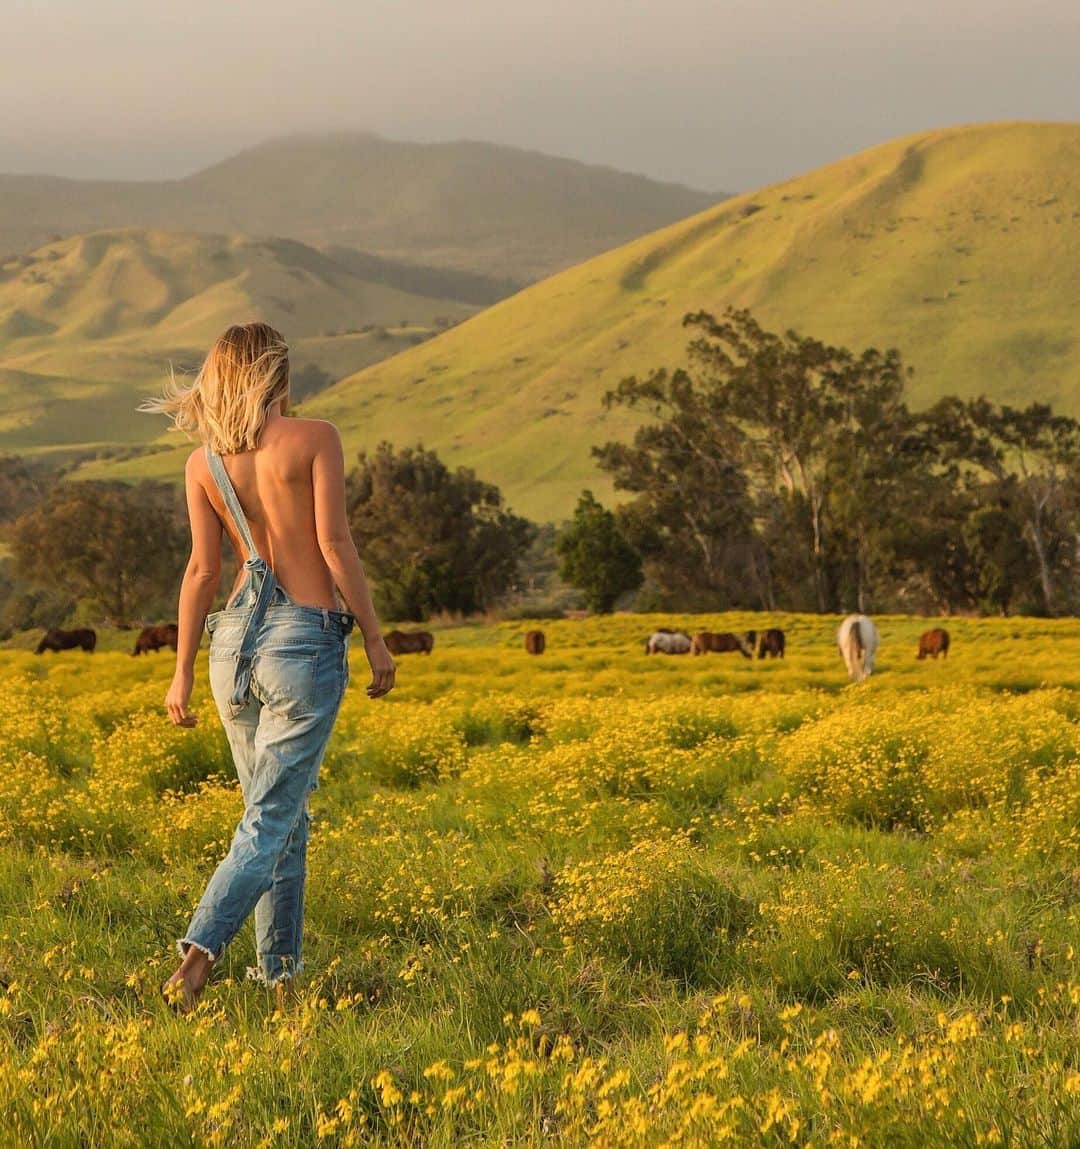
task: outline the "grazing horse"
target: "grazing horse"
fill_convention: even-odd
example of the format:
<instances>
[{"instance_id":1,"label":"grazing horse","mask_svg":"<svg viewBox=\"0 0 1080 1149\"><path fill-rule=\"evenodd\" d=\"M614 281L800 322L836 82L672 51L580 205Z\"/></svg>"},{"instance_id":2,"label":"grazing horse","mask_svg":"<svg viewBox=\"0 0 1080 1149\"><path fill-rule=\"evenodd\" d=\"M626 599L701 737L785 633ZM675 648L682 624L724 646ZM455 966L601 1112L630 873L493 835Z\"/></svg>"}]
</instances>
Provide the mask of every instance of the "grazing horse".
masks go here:
<instances>
[{"instance_id":1,"label":"grazing horse","mask_svg":"<svg viewBox=\"0 0 1080 1149\"><path fill-rule=\"evenodd\" d=\"M35 653L40 654L47 650L54 652L79 648L89 653L94 651L96 644L96 632L91 628L81 628L69 630L65 630L58 628L49 628L41 640Z\"/></svg>"},{"instance_id":2,"label":"grazing horse","mask_svg":"<svg viewBox=\"0 0 1080 1149\"><path fill-rule=\"evenodd\" d=\"M645 647L645 654L666 653L664 654L685 654L690 652L692 644L690 637L682 632L663 629L654 632L647 641Z\"/></svg>"},{"instance_id":3,"label":"grazing horse","mask_svg":"<svg viewBox=\"0 0 1080 1149\"><path fill-rule=\"evenodd\" d=\"M722 653L739 651L747 660L752 658L757 639L756 631L749 631L744 635L737 635L729 632L721 633L702 632L694 636L692 643L692 652L695 656L710 652Z\"/></svg>"},{"instance_id":4,"label":"grazing horse","mask_svg":"<svg viewBox=\"0 0 1080 1149\"><path fill-rule=\"evenodd\" d=\"M923 633L920 637L917 658L922 661L928 656L936 660L939 654L947 658L950 645L950 634L943 628L933 628Z\"/></svg>"},{"instance_id":5,"label":"grazing horse","mask_svg":"<svg viewBox=\"0 0 1080 1149\"><path fill-rule=\"evenodd\" d=\"M862 682L872 674L878 643L878 632L874 623L863 614L853 614L846 617L839 628L837 641L840 654L843 658L850 677L857 682Z\"/></svg>"},{"instance_id":6,"label":"grazing horse","mask_svg":"<svg viewBox=\"0 0 1080 1149\"><path fill-rule=\"evenodd\" d=\"M155 626L147 626L143 628L137 638L133 652L133 656L158 651L164 647L168 647L175 652L178 644L178 628L176 624L171 623Z\"/></svg>"},{"instance_id":7,"label":"grazing horse","mask_svg":"<svg viewBox=\"0 0 1080 1149\"><path fill-rule=\"evenodd\" d=\"M785 654L786 642L784 630L776 628L769 628L762 632L759 645L758 654L759 661L767 656L783 658Z\"/></svg>"},{"instance_id":8,"label":"grazing horse","mask_svg":"<svg viewBox=\"0 0 1080 1149\"><path fill-rule=\"evenodd\" d=\"M527 652L532 655L538 655L544 652L546 644L545 633L541 630L535 629L527 632L525 636L525 648Z\"/></svg>"},{"instance_id":9,"label":"grazing horse","mask_svg":"<svg viewBox=\"0 0 1080 1149\"><path fill-rule=\"evenodd\" d=\"M434 636L428 631L418 631L406 632L395 629L385 635L385 643L391 654L416 653L430 654L434 644Z\"/></svg>"}]
</instances>

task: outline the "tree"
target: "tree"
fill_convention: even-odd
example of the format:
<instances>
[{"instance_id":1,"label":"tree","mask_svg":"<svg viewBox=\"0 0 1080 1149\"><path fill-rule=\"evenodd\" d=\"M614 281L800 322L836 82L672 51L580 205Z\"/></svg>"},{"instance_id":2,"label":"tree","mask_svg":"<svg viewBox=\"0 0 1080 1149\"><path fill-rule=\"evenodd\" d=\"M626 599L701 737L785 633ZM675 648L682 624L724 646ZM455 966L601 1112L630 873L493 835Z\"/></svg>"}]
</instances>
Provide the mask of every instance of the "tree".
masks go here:
<instances>
[{"instance_id":1,"label":"tree","mask_svg":"<svg viewBox=\"0 0 1080 1149\"><path fill-rule=\"evenodd\" d=\"M1015 517L1006 506L984 506L975 511L964 524L964 537L976 563L979 606L983 611L1008 615L1012 606L1030 580L1033 570L1032 556L1026 539Z\"/></svg>"},{"instance_id":2,"label":"tree","mask_svg":"<svg viewBox=\"0 0 1080 1149\"><path fill-rule=\"evenodd\" d=\"M644 411L653 418L636 431L632 444L611 442L592 450L601 468L613 476L615 488L638 496L618 509L618 525L626 540L642 555L649 575L686 604L708 606L770 605L767 573L754 531L754 508L742 459L746 436L688 371L658 369L642 380L631 376L604 397L605 407L620 405Z\"/></svg>"},{"instance_id":3,"label":"tree","mask_svg":"<svg viewBox=\"0 0 1080 1149\"><path fill-rule=\"evenodd\" d=\"M908 372L896 349L852 351L792 332L768 332L747 311L729 308L719 320L705 311L685 315L683 325L692 329L687 368L626 379L605 397L605 406L624 405L650 417L629 443L609 443L593 452L619 488L638 495L618 510L619 529L645 559L647 573L686 604L756 605L773 610L777 603L816 610L903 608L1035 609L1052 615L1079 604L1080 424L1040 403L1021 409L948 397L922 416L911 413L904 400Z\"/></svg>"},{"instance_id":4,"label":"tree","mask_svg":"<svg viewBox=\"0 0 1080 1149\"><path fill-rule=\"evenodd\" d=\"M0 567L0 640L7 640L15 631L50 627L65 624L76 609L77 603L61 586L35 587L13 577L10 571L11 561L5 561Z\"/></svg>"},{"instance_id":5,"label":"tree","mask_svg":"<svg viewBox=\"0 0 1080 1149\"><path fill-rule=\"evenodd\" d=\"M829 596L834 603L868 611L873 600L879 607L903 578L903 571L914 555L910 525L918 521L920 530L933 532L933 524L920 514L927 502L941 497L941 486L934 472L936 457L934 445L905 406L897 390L878 392L868 389L862 394L858 412L838 419L832 441L826 453Z\"/></svg>"},{"instance_id":6,"label":"tree","mask_svg":"<svg viewBox=\"0 0 1080 1149\"><path fill-rule=\"evenodd\" d=\"M831 497L834 491L838 457L848 457L843 481L857 503L860 484L880 484L881 474L870 475L867 469L890 452L892 425L907 418L902 395L907 374L897 351L868 348L858 354L788 330L782 336L764 329L746 309L727 308L721 321L704 311L687 315L683 324L699 332L687 349L715 409L741 428L749 441L743 457L758 470L758 484L768 489L779 483L791 498L798 498L805 507L809 526L809 557L817 609L823 612L838 605L829 577ZM864 569L856 576L856 598L865 599Z\"/></svg>"},{"instance_id":7,"label":"tree","mask_svg":"<svg viewBox=\"0 0 1080 1149\"><path fill-rule=\"evenodd\" d=\"M1044 612L1053 615L1059 611L1058 575L1071 576L1075 549L1076 490L1075 479L1080 466L1080 424L1066 416L1055 415L1049 405L1034 403L1025 408L999 407L982 397L967 402L954 398L942 399L928 416L941 444L943 458L960 468L967 466L967 481L983 485L988 501L1012 513L1034 557ZM1004 537L999 528L994 537Z\"/></svg>"},{"instance_id":8,"label":"tree","mask_svg":"<svg viewBox=\"0 0 1080 1149\"><path fill-rule=\"evenodd\" d=\"M915 480L898 501L888 504L889 577L893 580L888 600L895 608L925 614L950 614L959 609L977 608L980 600L977 559L970 544L969 519L979 509L982 492L957 478L952 469L933 466Z\"/></svg>"},{"instance_id":9,"label":"tree","mask_svg":"<svg viewBox=\"0 0 1080 1149\"><path fill-rule=\"evenodd\" d=\"M6 524L12 521L38 503L44 495L44 484L40 471L33 469L15 455L0 456L0 524Z\"/></svg>"},{"instance_id":10,"label":"tree","mask_svg":"<svg viewBox=\"0 0 1080 1149\"><path fill-rule=\"evenodd\" d=\"M747 311L729 308L720 320L706 312L687 314L682 323L696 332L688 346L688 368L624 380L604 401L646 410L654 420L636 433L633 445L608 444L596 451L601 467L613 474L617 488L642 493L626 510L624 526L630 540L652 561L650 530L666 560L665 582L681 562L687 573L715 589L725 605L757 605L774 610L778 591L802 602L801 582L808 577L812 588L809 604L821 611L835 609L845 597L866 609L872 585L882 580L882 502L897 496L928 458L902 398L907 374L897 351L868 348L857 354L790 331L781 335L765 330Z\"/></svg>"},{"instance_id":11,"label":"tree","mask_svg":"<svg viewBox=\"0 0 1080 1149\"><path fill-rule=\"evenodd\" d=\"M451 472L435 453L420 446L396 452L390 443L382 442L371 456L362 451L348 481L349 518L353 535L376 584L376 593L381 609L391 618L420 620L439 610L470 613L489 608L514 585L520 560L534 533L533 525L506 509L499 489L478 479L473 471L464 467Z\"/></svg>"},{"instance_id":12,"label":"tree","mask_svg":"<svg viewBox=\"0 0 1080 1149\"><path fill-rule=\"evenodd\" d=\"M1032 404L1022 411L1003 405L994 428L1007 456L1013 459L1018 481L1025 531L1036 557L1045 611L1051 615L1056 614L1058 605L1053 571L1055 535L1060 538L1061 531L1055 531L1055 518L1064 516L1074 508L1066 506L1069 490L1068 480L1080 464L1080 425L1067 416L1055 416L1048 405ZM1075 540L1075 530L1070 530L1070 541Z\"/></svg>"},{"instance_id":13,"label":"tree","mask_svg":"<svg viewBox=\"0 0 1080 1149\"><path fill-rule=\"evenodd\" d=\"M143 482L130 487L120 482L65 482L53 488L41 504L18 519L12 527L11 544L16 575L39 587L62 587L68 595L88 601L116 623L126 622L150 605L172 596L181 576L188 538L179 517L176 491L167 483Z\"/></svg>"},{"instance_id":14,"label":"tree","mask_svg":"<svg viewBox=\"0 0 1080 1149\"><path fill-rule=\"evenodd\" d=\"M620 531L615 515L600 504L589 490L581 493L572 521L557 536L556 549L560 559L560 576L583 592L588 609L597 612L610 612L619 596L640 586L643 580L641 558Z\"/></svg>"}]
</instances>

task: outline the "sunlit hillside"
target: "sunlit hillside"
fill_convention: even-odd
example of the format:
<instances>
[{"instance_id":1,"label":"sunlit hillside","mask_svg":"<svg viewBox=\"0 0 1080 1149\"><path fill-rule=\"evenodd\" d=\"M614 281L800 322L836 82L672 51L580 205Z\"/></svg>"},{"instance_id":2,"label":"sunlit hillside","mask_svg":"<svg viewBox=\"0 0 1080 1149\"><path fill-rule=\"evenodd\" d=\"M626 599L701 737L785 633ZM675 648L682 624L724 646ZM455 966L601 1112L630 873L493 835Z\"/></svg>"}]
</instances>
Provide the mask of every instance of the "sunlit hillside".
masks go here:
<instances>
[{"instance_id":1,"label":"sunlit hillside","mask_svg":"<svg viewBox=\"0 0 1080 1149\"><path fill-rule=\"evenodd\" d=\"M71 452L122 444L145 444L159 433L162 425L134 412L140 398L159 388L171 361L179 369L195 368L213 339L229 324L262 317L288 333L297 377L311 386L327 384L431 334L435 324L457 321L476 309L472 305L408 292L381 282L296 241L125 229L95 232L55 242L0 265L0 450Z\"/></svg>"},{"instance_id":2,"label":"sunlit hillside","mask_svg":"<svg viewBox=\"0 0 1080 1149\"><path fill-rule=\"evenodd\" d=\"M916 372L910 393L917 404L947 393L987 394L1016 404L1038 398L1080 415L1080 124L1006 124L933 131L888 143L792 180L746 194L538 284L433 341L345 380L310 404L311 413L337 420L354 448L386 437L398 442L420 439L503 486L517 510L543 518L565 515L583 485L605 491L589 456L589 446L627 430L627 422L601 413L600 396L627 374L681 361L686 335L680 320L688 310L749 306L765 322L859 347L869 344L898 346Z\"/></svg>"}]
</instances>

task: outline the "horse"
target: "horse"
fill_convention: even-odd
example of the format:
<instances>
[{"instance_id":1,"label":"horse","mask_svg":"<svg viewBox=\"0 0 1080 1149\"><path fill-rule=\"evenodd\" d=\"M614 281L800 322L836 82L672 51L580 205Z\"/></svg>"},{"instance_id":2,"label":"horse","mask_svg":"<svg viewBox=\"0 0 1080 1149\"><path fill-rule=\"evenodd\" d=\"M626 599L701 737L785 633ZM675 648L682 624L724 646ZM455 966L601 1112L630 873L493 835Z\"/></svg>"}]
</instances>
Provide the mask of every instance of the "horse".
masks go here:
<instances>
[{"instance_id":1,"label":"horse","mask_svg":"<svg viewBox=\"0 0 1080 1149\"><path fill-rule=\"evenodd\" d=\"M784 631L778 628L770 628L762 631L758 651L758 659L764 659L766 656L784 658L786 646L786 641Z\"/></svg>"},{"instance_id":2,"label":"horse","mask_svg":"<svg viewBox=\"0 0 1080 1149\"><path fill-rule=\"evenodd\" d=\"M430 654L434 644L434 636L428 631L415 631L407 632L394 629L385 635L385 643L391 654L416 653Z\"/></svg>"},{"instance_id":3,"label":"horse","mask_svg":"<svg viewBox=\"0 0 1080 1149\"><path fill-rule=\"evenodd\" d=\"M920 636L917 656L917 660L923 660L928 656L936 659L940 654L947 659L950 643L950 634L943 628L933 628L925 632Z\"/></svg>"},{"instance_id":4,"label":"horse","mask_svg":"<svg viewBox=\"0 0 1080 1149\"><path fill-rule=\"evenodd\" d=\"M670 654L685 654L690 652L692 644L690 637L683 632L667 630L657 630L647 639L645 646L645 654L661 653Z\"/></svg>"},{"instance_id":5,"label":"horse","mask_svg":"<svg viewBox=\"0 0 1080 1149\"><path fill-rule=\"evenodd\" d=\"M738 635L728 632L720 633L702 632L695 635L692 641L692 652L695 656L709 652L723 653L739 651L747 660L752 658L757 639L756 631L749 631L744 635Z\"/></svg>"},{"instance_id":6,"label":"horse","mask_svg":"<svg viewBox=\"0 0 1080 1149\"><path fill-rule=\"evenodd\" d=\"M524 639L526 652L532 655L538 655L544 652L546 644L545 634L542 630L536 629L527 632Z\"/></svg>"},{"instance_id":7,"label":"horse","mask_svg":"<svg viewBox=\"0 0 1080 1149\"><path fill-rule=\"evenodd\" d=\"M40 654L47 650L54 652L78 648L90 653L94 651L96 644L96 632L91 628L80 628L69 630L65 630L58 628L51 628L46 631L34 653Z\"/></svg>"},{"instance_id":8,"label":"horse","mask_svg":"<svg viewBox=\"0 0 1080 1149\"><path fill-rule=\"evenodd\" d=\"M872 674L878 643L878 632L874 623L864 614L853 614L846 617L840 625L837 638L838 648L847 668L850 677L857 682L862 682Z\"/></svg>"},{"instance_id":9,"label":"horse","mask_svg":"<svg viewBox=\"0 0 1080 1149\"><path fill-rule=\"evenodd\" d=\"M164 647L169 647L172 651L177 651L178 637L178 628L176 624L170 623L161 625L144 627L137 638L133 652L133 656L158 651Z\"/></svg>"}]
</instances>

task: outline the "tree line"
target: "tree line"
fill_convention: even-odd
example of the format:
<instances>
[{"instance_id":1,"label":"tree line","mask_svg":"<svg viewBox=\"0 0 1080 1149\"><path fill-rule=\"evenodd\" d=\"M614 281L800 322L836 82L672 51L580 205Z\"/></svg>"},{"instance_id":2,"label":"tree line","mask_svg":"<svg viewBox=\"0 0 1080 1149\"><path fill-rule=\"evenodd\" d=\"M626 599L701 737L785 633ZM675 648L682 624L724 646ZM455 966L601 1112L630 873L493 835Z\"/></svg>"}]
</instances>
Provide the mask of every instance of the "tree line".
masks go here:
<instances>
[{"instance_id":1,"label":"tree line","mask_svg":"<svg viewBox=\"0 0 1080 1149\"><path fill-rule=\"evenodd\" d=\"M0 635L9 636L14 630L67 624L78 621L119 625L172 617L189 543L182 492L167 483L98 481L50 482L45 474L14 458L0 459L0 522L10 554L0 569ZM538 533L533 524L509 511L499 490L463 466L451 471L434 452L419 446L397 450L385 442L370 454L362 451L346 482L350 527L374 583L379 609L390 620L422 620L439 611L468 615L492 609L516 583L521 559ZM227 546L223 558L223 598L237 571Z\"/></svg>"},{"instance_id":2,"label":"tree line","mask_svg":"<svg viewBox=\"0 0 1080 1149\"><path fill-rule=\"evenodd\" d=\"M950 396L917 413L907 406L908 371L896 349L851 351L797 333L768 331L746 310L729 309L719 318L700 310L682 320L690 333L685 366L625 378L602 402L640 415L633 438L593 448L596 464L622 498L611 510L585 490L570 521L556 530L531 523L509 510L499 489L463 466L452 469L423 445L396 449L388 442L360 455L346 480L350 524L385 618L420 621L440 611L468 616L501 606L539 571L546 583L554 566L590 609L604 612L621 603L639 609L874 610L1057 614L1076 611L1080 597L1080 424L1040 403L1018 407ZM0 459L0 527L9 555L0 566L0 632L81 621L124 623L171 617L188 544L182 494L167 483L61 482L15 458ZM230 586L236 569L226 559L223 583Z\"/></svg>"}]
</instances>

